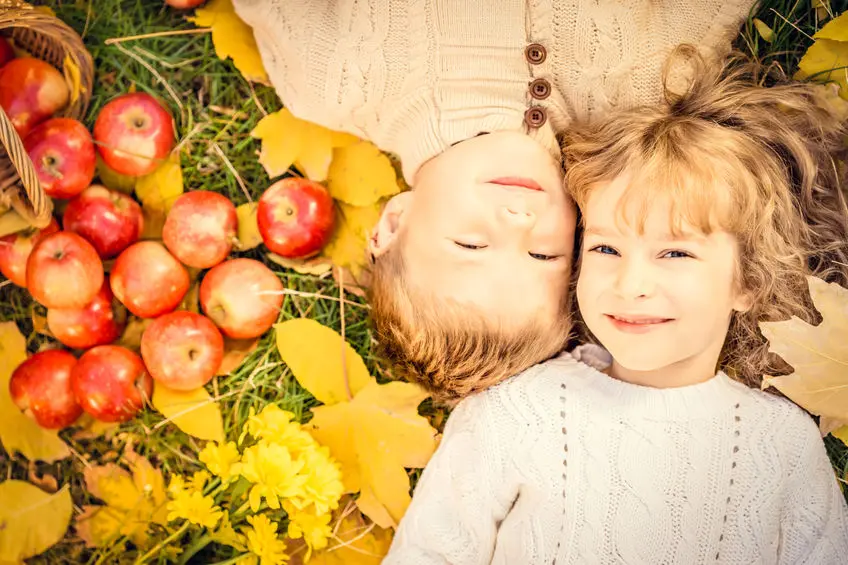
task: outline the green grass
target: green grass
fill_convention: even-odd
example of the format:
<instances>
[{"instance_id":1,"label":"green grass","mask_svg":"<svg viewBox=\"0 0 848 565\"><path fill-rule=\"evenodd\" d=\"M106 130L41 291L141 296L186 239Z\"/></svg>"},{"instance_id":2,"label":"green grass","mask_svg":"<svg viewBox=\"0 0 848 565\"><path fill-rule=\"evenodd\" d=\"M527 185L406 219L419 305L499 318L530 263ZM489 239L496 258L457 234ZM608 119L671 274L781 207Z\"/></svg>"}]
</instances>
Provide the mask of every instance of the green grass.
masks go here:
<instances>
[{"instance_id":1,"label":"green grass","mask_svg":"<svg viewBox=\"0 0 848 565\"><path fill-rule=\"evenodd\" d=\"M231 65L216 58L210 34L173 35L106 45L108 39L194 28L159 0L72 0L48 3L62 19L81 33L96 62L96 78L93 100L85 120L89 127L105 102L133 86L165 100L175 116L180 139L187 139L182 157L186 188L220 191L238 204L259 196L270 181L255 157L259 144L248 135L265 113L279 109L280 104L272 88L249 85ZM308 416L308 409L316 403L295 381L276 353L271 334L237 371L216 381L228 436L237 436L251 406L257 409L272 401L300 416ZM62 435L76 452L93 461L114 461L126 441L132 437L136 451L151 458L163 472L189 472L199 469L196 442L169 424L162 426L159 415L149 410L134 421L124 425L114 439L77 439L68 431ZM796 2L768 1L756 14L776 31L773 43L764 42L749 23L736 45L768 64L777 63L791 76L819 24L808 0ZM138 555L131 550L117 554L87 550L73 534L30 563L46 564L113 563L131 562ZM28 345L33 352L45 339L33 333L30 295L13 285L0 286L0 321L14 320L28 338ZM339 300L286 296L280 320L308 316L338 331L341 327L341 310ZM345 336L366 361L373 375L383 371L372 355L366 308L348 305L344 308ZM37 472L51 474L62 483L71 483L75 507L93 502L81 485L84 462L76 456L57 463L37 465ZM331 278L300 275L270 264L287 288L332 297L339 296L339 288ZM0 448L0 478L28 478L28 464L20 458L12 459ZM831 438L827 442L835 466L844 473L848 464L848 453L843 445ZM192 563L209 563L232 557L228 550L206 549ZM834 13L848 10L848 0L830 2ZM242 255L262 259L261 251L255 250ZM238 174L238 179L231 171L224 158ZM163 557L154 563L167 563Z\"/></svg>"}]
</instances>

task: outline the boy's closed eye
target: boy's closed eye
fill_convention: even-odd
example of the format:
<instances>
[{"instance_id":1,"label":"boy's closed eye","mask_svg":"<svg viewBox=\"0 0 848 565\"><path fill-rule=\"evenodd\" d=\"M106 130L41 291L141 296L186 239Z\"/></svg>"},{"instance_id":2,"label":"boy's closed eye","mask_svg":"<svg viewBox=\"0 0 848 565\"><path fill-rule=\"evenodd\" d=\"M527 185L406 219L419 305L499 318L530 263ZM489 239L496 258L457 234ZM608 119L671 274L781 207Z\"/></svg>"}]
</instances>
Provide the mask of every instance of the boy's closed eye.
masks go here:
<instances>
[{"instance_id":1,"label":"boy's closed eye","mask_svg":"<svg viewBox=\"0 0 848 565\"><path fill-rule=\"evenodd\" d=\"M551 255L540 253L528 252L528 255L534 259L539 261L548 262L553 261L562 257L561 255ZM471 250L479 250L487 248L489 245L468 243L458 241L454 241L455 245L461 248Z\"/></svg>"}]
</instances>

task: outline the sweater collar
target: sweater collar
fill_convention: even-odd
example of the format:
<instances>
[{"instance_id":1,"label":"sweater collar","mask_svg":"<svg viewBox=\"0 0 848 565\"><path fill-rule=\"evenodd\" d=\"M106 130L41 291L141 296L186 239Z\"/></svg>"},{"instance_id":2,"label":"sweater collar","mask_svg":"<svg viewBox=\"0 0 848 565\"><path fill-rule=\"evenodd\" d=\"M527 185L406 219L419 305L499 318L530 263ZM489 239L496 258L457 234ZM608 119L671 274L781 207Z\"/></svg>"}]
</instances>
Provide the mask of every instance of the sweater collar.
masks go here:
<instances>
[{"instance_id":1,"label":"sweater collar","mask_svg":"<svg viewBox=\"0 0 848 565\"><path fill-rule=\"evenodd\" d=\"M618 412L653 420L687 420L695 418L712 418L723 412L732 410L740 400L740 393L751 391L748 387L731 379L726 373L719 371L713 378L697 384L671 388L657 388L629 383L613 378L602 372L612 361L610 354L599 346L588 344L560 356L559 360L567 364L576 364L578 368L574 383L577 387L590 390L599 403Z\"/></svg>"}]
</instances>

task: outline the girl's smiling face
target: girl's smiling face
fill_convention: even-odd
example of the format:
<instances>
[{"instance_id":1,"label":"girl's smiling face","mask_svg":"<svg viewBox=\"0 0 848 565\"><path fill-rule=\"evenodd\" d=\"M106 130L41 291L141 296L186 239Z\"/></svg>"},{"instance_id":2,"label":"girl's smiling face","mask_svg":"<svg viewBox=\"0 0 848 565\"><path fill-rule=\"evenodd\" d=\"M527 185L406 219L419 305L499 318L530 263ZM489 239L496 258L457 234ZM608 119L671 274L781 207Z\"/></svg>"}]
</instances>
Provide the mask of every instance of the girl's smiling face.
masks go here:
<instances>
[{"instance_id":1,"label":"girl's smiling face","mask_svg":"<svg viewBox=\"0 0 848 565\"><path fill-rule=\"evenodd\" d=\"M623 198L629 187L630 178L626 174L593 189L583 210L584 227L577 295L580 312L587 326L613 357L612 376L621 380L654 387L682 386L706 380L713 376L726 337L733 312L748 309L748 299L737 287L738 250L735 236L719 229L706 233L684 221L674 221L677 212L669 196L643 203L651 207L642 214L644 222L627 221L635 216Z\"/></svg>"}]
</instances>

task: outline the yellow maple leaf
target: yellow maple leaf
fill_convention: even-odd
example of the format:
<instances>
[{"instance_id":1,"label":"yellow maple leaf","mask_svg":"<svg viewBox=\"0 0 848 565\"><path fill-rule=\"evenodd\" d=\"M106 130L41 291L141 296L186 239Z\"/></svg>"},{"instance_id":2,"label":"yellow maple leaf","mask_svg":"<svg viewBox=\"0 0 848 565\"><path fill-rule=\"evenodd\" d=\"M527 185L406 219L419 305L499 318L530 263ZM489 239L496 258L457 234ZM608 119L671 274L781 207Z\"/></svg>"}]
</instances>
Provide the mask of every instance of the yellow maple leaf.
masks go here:
<instances>
[{"instance_id":1,"label":"yellow maple leaf","mask_svg":"<svg viewBox=\"0 0 848 565\"><path fill-rule=\"evenodd\" d=\"M128 175L124 175L119 173L105 164L101 157L97 154L96 167L97 175L101 184L108 188L122 192L126 194L133 194L138 177L133 177Z\"/></svg>"},{"instance_id":2,"label":"yellow maple leaf","mask_svg":"<svg viewBox=\"0 0 848 565\"><path fill-rule=\"evenodd\" d=\"M841 98L848 99L848 43L848 12L845 12L827 24L813 36L816 41L810 46L798 64L798 70L794 76L796 80L809 79L821 82L835 82L839 84Z\"/></svg>"},{"instance_id":3,"label":"yellow maple leaf","mask_svg":"<svg viewBox=\"0 0 848 565\"><path fill-rule=\"evenodd\" d=\"M296 118L288 109L284 108L263 118L251 132L251 136L262 141L259 160L271 178L277 177L287 172L293 164L309 179L318 182L325 181L332 160L334 149L356 143L359 139L349 134L332 131L317 124Z\"/></svg>"},{"instance_id":4,"label":"yellow maple leaf","mask_svg":"<svg viewBox=\"0 0 848 565\"><path fill-rule=\"evenodd\" d=\"M759 34L767 43L771 43L774 38L774 32L771 27L764 22L758 18L754 18L753 23Z\"/></svg>"},{"instance_id":5,"label":"yellow maple leaf","mask_svg":"<svg viewBox=\"0 0 848 565\"><path fill-rule=\"evenodd\" d=\"M0 563L23 563L24 559L40 554L63 538L70 522L72 511L72 500L68 486L51 495L25 481L7 480L0 484L0 549Z\"/></svg>"},{"instance_id":6,"label":"yellow maple leaf","mask_svg":"<svg viewBox=\"0 0 848 565\"><path fill-rule=\"evenodd\" d=\"M327 174L327 187L333 198L354 206L369 206L386 197L396 194L400 191L395 170L389 158L369 141L359 141L358 143L335 149L333 155L333 159Z\"/></svg>"},{"instance_id":7,"label":"yellow maple leaf","mask_svg":"<svg viewBox=\"0 0 848 565\"><path fill-rule=\"evenodd\" d=\"M26 359L26 343L15 323L9 322L0 323L0 442L7 453L11 454L18 452L31 461L39 460L51 462L70 456L69 448L58 436L56 431L46 430L37 425L35 421L21 412L13 402L9 393L9 382L14 369Z\"/></svg>"},{"instance_id":8,"label":"yellow maple leaf","mask_svg":"<svg viewBox=\"0 0 848 565\"><path fill-rule=\"evenodd\" d=\"M63 72L65 79L69 86L70 94L69 104L74 104L79 98L80 94L84 92L85 88L82 83L80 70L78 66L70 56L66 55L63 61Z\"/></svg>"},{"instance_id":9,"label":"yellow maple leaf","mask_svg":"<svg viewBox=\"0 0 848 565\"><path fill-rule=\"evenodd\" d=\"M152 401L153 406L171 422L186 433L197 438L224 443L223 421L218 401L214 401L204 387L189 391L176 391L155 382Z\"/></svg>"},{"instance_id":10,"label":"yellow maple leaf","mask_svg":"<svg viewBox=\"0 0 848 565\"><path fill-rule=\"evenodd\" d=\"M392 541L392 531L368 523L359 512L351 512L339 523L335 533L337 543L315 554L309 562L310 565L379 565L389 549Z\"/></svg>"},{"instance_id":11,"label":"yellow maple leaf","mask_svg":"<svg viewBox=\"0 0 848 565\"><path fill-rule=\"evenodd\" d=\"M21 216L13 209L8 209L0 215L0 237L19 232L30 227L29 222Z\"/></svg>"},{"instance_id":12,"label":"yellow maple leaf","mask_svg":"<svg viewBox=\"0 0 848 565\"><path fill-rule=\"evenodd\" d=\"M236 209L238 224L237 233L238 249L243 251L252 249L263 243L258 227L257 214L258 206L258 202L249 202L238 206Z\"/></svg>"},{"instance_id":13,"label":"yellow maple leaf","mask_svg":"<svg viewBox=\"0 0 848 565\"><path fill-rule=\"evenodd\" d=\"M333 265L331 260L321 255L304 259L292 259L281 256L269 251L266 255L267 259L285 268L289 268L301 274L314 275L321 275L330 271Z\"/></svg>"},{"instance_id":14,"label":"yellow maple leaf","mask_svg":"<svg viewBox=\"0 0 848 565\"><path fill-rule=\"evenodd\" d=\"M151 173L137 179L135 185L135 193L143 208L167 213L177 198L183 194L184 190L183 178L179 153L174 151L158 168Z\"/></svg>"},{"instance_id":15,"label":"yellow maple leaf","mask_svg":"<svg viewBox=\"0 0 848 565\"><path fill-rule=\"evenodd\" d=\"M367 244L370 233L379 220L382 207L382 201L375 204L360 207L338 202L336 208L336 226L333 236L322 252L322 256L326 257L336 266L349 268L354 276L357 278L367 263Z\"/></svg>"},{"instance_id":16,"label":"yellow maple leaf","mask_svg":"<svg viewBox=\"0 0 848 565\"><path fill-rule=\"evenodd\" d=\"M808 277L811 298L824 319L819 326L812 326L796 317L786 321L760 323L761 332L770 341L770 351L777 354L793 367L794 372L788 375L764 378L764 386L774 386L800 406L814 414L843 421L848 421L848 347L844 347L848 339L848 291L836 284L829 284L816 277Z\"/></svg>"},{"instance_id":17,"label":"yellow maple leaf","mask_svg":"<svg viewBox=\"0 0 848 565\"><path fill-rule=\"evenodd\" d=\"M87 490L94 496L103 501L105 505L87 505L82 507L82 513L77 516L75 525L78 535L91 547L106 547L119 536L126 536L137 545L143 546L149 537L147 533L150 523L167 524L167 498L163 476L159 470L154 468L148 460L136 454L129 448L123 456L130 470L113 463L101 466L91 465L83 469Z\"/></svg>"},{"instance_id":18,"label":"yellow maple leaf","mask_svg":"<svg viewBox=\"0 0 848 565\"><path fill-rule=\"evenodd\" d=\"M319 443L327 446L335 459L340 462L346 492L361 492L357 503L361 511L381 527L395 527L409 505L409 480L405 468L425 466L436 447L436 432L425 418L418 414L418 405L429 395L419 387L408 383L396 382L380 385L369 375L362 359L335 331L309 319L295 319L275 325L278 349L281 357L301 385L326 405L312 408L314 416L308 428Z\"/></svg>"},{"instance_id":19,"label":"yellow maple leaf","mask_svg":"<svg viewBox=\"0 0 848 565\"><path fill-rule=\"evenodd\" d=\"M239 18L235 11L231 0L210 0L205 6L196 10L194 17L187 17L194 25L212 28L212 38L216 54L221 59L231 58L236 68L240 71L244 78L250 81L267 83L268 77L260 56L252 28Z\"/></svg>"}]
</instances>

